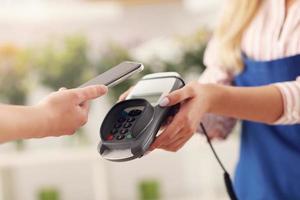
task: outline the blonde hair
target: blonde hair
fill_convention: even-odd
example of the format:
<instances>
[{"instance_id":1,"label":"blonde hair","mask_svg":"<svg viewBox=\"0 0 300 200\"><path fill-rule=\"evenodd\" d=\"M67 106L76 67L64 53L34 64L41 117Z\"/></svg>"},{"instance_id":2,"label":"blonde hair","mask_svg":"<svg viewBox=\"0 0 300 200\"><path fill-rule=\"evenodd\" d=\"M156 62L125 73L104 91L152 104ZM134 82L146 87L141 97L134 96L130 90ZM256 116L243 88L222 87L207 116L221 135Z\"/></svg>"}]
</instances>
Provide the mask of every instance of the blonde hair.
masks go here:
<instances>
[{"instance_id":1,"label":"blonde hair","mask_svg":"<svg viewBox=\"0 0 300 200\"><path fill-rule=\"evenodd\" d=\"M215 37L218 48L221 63L225 70L235 73L238 73L242 71L244 66L242 59L241 42L244 31L248 26L256 14L263 0L231 0L226 3L229 3L225 11L220 23L215 32Z\"/></svg>"}]
</instances>

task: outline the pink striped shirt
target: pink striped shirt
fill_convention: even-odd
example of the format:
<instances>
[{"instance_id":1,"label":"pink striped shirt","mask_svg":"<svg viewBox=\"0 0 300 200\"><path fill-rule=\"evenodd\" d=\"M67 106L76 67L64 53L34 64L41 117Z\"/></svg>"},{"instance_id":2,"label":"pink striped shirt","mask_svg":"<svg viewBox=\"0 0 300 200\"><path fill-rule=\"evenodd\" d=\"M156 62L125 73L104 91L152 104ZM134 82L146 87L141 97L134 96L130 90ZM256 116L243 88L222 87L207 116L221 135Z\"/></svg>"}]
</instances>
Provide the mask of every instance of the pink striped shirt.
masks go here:
<instances>
[{"instance_id":1,"label":"pink striped shirt","mask_svg":"<svg viewBox=\"0 0 300 200\"><path fill-rule=\"evenodd\" d=\"M300 0L296 0L291 6L286 14L286 0L265 0L257 14L248 27L243 36L241 46L242 50L249 57L256 60L263 61L273 60L281 58L300 54ZM297 80L275 84L280 90L284 100L284 113L275 124L293 124L300 123L300 76ZM222 70L221 66L222 66L218 59L214 38L212 38L208 45L205 55L204 61L207 67L207 68L200 78L198 82L205 83L231 84L234 77L232 77L229 73ZM208 128L209 132L219 132L219 136L224 137L230 132L235 123L234 119L208 114L203 121Z\"/></svg>"}]
</instances>

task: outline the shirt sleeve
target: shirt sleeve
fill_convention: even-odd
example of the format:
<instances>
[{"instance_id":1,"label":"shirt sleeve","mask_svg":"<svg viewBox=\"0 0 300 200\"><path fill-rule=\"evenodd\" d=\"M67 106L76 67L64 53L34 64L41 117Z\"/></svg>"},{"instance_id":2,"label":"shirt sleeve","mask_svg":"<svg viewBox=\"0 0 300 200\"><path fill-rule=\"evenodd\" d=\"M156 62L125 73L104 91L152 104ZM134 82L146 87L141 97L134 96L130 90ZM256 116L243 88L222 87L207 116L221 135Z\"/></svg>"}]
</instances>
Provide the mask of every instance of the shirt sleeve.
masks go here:
<instances>
[{"instance_id":1,"label":"shirt sleeve","mask_svg":"<svg viewBox=\"0 0 300 200\"><path fill-rule=\"evenodd\" d=\"M217 47L214 38L212 38L207 47L204 57L204 63L207 68L199 78L199 82L204 84L211 83L215 84L232 85L233 77L221 67L220 62L218 59L219 57L216 50ZM232 118L213 114L205 114L202 121L210 137L226 138L232 130L236 123L236 120ZM198 132L203 133L199 126Z\"/></svg>"},{"instance_id":2,"label":"shirt sleeve","mask_svg":"<svg viewBox=\"0 0 300 200\"><path fill-rule=\"evenodd\" d=\"M281 125L295 124L300 123L300 76L299 76L296 81L285 82L273 84L280 90L283 100L283 107L284 111L282 115L274 124L278 124L276 125L283 124Z\"/></svg>"}]
</instances>

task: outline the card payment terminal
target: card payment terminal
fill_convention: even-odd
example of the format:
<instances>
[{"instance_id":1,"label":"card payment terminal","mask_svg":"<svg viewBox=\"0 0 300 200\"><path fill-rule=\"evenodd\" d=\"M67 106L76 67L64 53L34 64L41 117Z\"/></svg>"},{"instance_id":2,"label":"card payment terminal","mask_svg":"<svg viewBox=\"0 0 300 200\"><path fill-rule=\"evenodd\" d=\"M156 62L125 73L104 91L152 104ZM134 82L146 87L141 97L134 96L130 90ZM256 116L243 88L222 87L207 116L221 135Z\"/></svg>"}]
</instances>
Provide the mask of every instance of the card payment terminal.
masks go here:
<instances>
[{"instance_id":1,"label":"card payment terminal","mask_svg":"<svg viewBox=\"0 0 300 200\"><path fill-rule=\"evenodd\" d=\"M143 156L147 151L149 147L154 140L162 124L166 119L174 111L175 107L160 107L159 102L167 95L173 91L178 89L184 86L184 82L178 73L174 72L165 72L163 73L155 73L144 76L134 87L127 97L125 101L120 102L113 106L106 116L100 128L100 133L101 141L98 146L98 150L102 157L108 160L119 162L132 160Z\"/></svg>"}]
</instances>

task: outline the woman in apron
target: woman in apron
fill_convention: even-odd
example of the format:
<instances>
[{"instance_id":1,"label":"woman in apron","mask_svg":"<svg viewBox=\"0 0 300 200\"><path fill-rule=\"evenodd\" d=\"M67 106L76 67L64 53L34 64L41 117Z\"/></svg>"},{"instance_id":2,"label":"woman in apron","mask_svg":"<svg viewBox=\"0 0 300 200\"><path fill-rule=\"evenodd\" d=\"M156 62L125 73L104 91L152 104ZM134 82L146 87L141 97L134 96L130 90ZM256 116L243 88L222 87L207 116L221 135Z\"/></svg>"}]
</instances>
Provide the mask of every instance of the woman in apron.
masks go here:
<instances>
[{"instance_id":1,"label":"woman in apron","mask_svg":"<svg viewBox=\"0 0 300 200\"><path fill-rule=\"evenodd\" d=\"M182 106L179 112L152 146L153 149L159 148L171 151L177 151L185 144L197 129L200 121L204 122L211 138L220 137L225 138L232 128L235 122L234 118L243 120L242 125L240 156L236 171L234 185L239 199L246 200L266 199L291 200L300 199L300 124L300 101L300 80L296 78L300 76L300 0L231 0L212 39L209 44L205 56L206 70L198 82L191 83L182 89L171 94L161 102L161 106L169 106L181 102Z\"/></svg>"}]
</instances>

